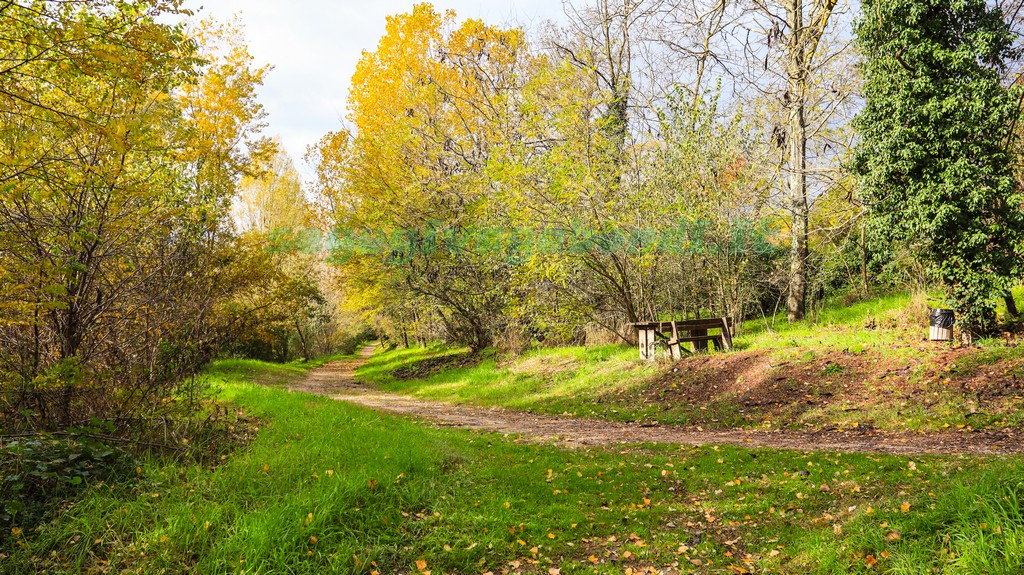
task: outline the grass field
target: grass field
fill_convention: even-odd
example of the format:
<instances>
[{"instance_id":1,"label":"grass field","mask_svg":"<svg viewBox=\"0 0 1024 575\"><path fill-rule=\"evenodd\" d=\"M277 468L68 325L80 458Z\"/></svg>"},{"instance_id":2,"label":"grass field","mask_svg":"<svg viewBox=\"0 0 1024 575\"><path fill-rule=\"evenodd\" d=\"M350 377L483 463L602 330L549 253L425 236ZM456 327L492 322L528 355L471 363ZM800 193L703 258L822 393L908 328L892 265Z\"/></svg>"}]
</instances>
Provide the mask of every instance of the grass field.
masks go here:
<instances>
[{"instance_id":1,"label":"grass field","mask_svg":"<svg viewBox=\"0 0 1024 575\"><path fill-rule=\"evenodd\" d=\"M221 387L223 398L260 421L254 442L213 468L152 460L140 466L138 481L129 485L96 485L52 522L22 534L2 560L3 573L398 573L556 573L737 573L1020 573L1024 566L1024 519L1021 515L1024 465L1020 459L921 458L710 448L637 446L569 451L524 443L518 438L435 429L321 398L257 385L253 381L279 383L304 371L298 368L240 362L216 364L210 372Z\"/></svg>"},{"instance_id":2,"label":"grass field","mask_svg":"<svg viewBox=\"0 0 1024 575\"><path fill-rule=\"evenodd\" d=\"M992 338L969 350L927 341L927 306L923 298L894 295L846 306L837 305L815 312L815 320L791 324L780 318L769 332L770 321L751 320L741 328L735 353L696 354L677 362L641 362L633 348L620 345L540 349L513 358L486 354L474 362L465 357L467 351L440 347L403 349L377 354L356 373L361 380L380 389L436 400L605 419L714 427L849 428L893 430L994 429L1024 426L1024 346L1018 346L1018 336Z\"/></svg>"}]
</instances>

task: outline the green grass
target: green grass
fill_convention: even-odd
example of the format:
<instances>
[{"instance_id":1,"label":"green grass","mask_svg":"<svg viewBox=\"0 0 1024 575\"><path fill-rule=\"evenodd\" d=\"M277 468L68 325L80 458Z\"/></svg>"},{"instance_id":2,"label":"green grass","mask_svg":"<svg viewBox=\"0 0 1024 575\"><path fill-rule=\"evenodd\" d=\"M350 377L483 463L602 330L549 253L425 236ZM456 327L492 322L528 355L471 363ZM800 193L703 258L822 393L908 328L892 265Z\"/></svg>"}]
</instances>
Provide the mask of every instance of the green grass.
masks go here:
<instances>
[{"instance_id":1,"label":"green grass","mask_svg":"<svg viewBox=\"0 0 1024 575\"><path fill-rule=\"evenodd\" d=\"M151 460L142 466L139 482L130 486L95 485L55 521L27 534L4 562L4 573L173 572L238 573L414 573L419 560L434 573L481 573L506 569L543 573L556 566L564 573L617 573L649 567L687 573L787 572L792 573L1019 573L1024 566L1024 524L1020 502L1024 464L1020 459L917 458L718 448L635 446L570 451L523 443L518 438L429 428L318 397L254 385L253 380L270 381L293 369L247 362L215 365L210 374L222 382L224 397L262 420L255 442L214 469Z\"/></svg>"},{"instance_id":2,"label":"green grass","mask_svg":"<svg viewBox=\"0 0 1024 575\"><path fill-rule=\"evenodd\" d=\"M442 371L424 378L405 381L396 380L390 373L397 367L439 356L467 352L436 347L404 349L376 355L356 372L361 380L371 382L389 391L411 394L418 397L482 405L498 405L522 409L533 409L558 413L575 406L580 394L592 395L620 388L623 378L637 380L656 372L657 365L637 361L635 350L615 345L597 347L570 347L532 351L519 358L505 362L491 355L475 365Z\"/></svg>"},{"instance_id":3,"label":"green grass","mask_svg":"<svg viewBox=\"0 0 1024 575\"><path fill-rule=\"evenodd\" d=\"M204 376L210 382L216 385L252 382L270 385L279 385L305 374L310 370L330 362L356 357L352 355L339 355L327 356L304 362L298 361L282 364L272 363L248 359L225 359L214 362L204 370Z\"/></svg>"},{"instance_id":4,"label":"green grass","mask_svg":"<svg viewBox=\"0 0 1024 575\"><path fill-rule=\"evenodd\" d=\"M765 349L774 351L781 357L791 357L800 350L812 347L860 352L868 349L893 350L907 339L908 333L897 319L908 309L914 299L908 294L894 294L846 305L834 301L817 311L812 311L807 320L789 323L784 312L779 312L775 318L760 319L744 322L735 341L737 349ZM920 318L916 331L927 334L928 320L926 311Z\"/></svg>"}]
</instances>

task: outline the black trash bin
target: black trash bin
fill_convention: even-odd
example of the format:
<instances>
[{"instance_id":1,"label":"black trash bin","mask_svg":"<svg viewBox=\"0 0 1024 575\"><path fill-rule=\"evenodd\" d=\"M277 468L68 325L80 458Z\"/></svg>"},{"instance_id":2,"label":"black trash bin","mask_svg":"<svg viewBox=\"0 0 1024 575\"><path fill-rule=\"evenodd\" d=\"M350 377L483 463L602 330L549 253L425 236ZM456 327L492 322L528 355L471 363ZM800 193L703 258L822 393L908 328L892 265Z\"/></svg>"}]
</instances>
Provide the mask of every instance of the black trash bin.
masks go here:
<instances>
[{"instance_id":1,"label":"black trash bin","mask_svg":"<svg viewBox=\"0 0 1024 575\"><path fill-rule=\"evenodd\" d=\"M955 323L955 316L953 310L945 309L932 309L930 312L930 335L929 339L932 341L951 341L953 338L952 328Z\"/></svg>"}]
</instances>

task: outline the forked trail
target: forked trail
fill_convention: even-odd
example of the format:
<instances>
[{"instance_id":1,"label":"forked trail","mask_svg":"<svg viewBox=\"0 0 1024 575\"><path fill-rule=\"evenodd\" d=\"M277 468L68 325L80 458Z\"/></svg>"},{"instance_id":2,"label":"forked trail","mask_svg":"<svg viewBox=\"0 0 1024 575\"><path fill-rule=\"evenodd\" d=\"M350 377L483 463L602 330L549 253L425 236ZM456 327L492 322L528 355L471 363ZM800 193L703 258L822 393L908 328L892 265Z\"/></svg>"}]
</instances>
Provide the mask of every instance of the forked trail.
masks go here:
<instances>
[{"instance_id":1,"label":"forked trail","mask_svg":"<svg viewBox=\"0 0 1024 575\"><path fill-rule=\"evenodd\" d=\"M478 407L422 400L406 396L380 392L359 384L354 378L355 369L364 363L375 348L366 346L361 353L361 358L330 363L316 370L291 386L292 390L318 394L381 411L420 418L435 425L477 430L520 436L525 440L552 443L570 447L646 443L694 445L733 445L751 448L756 447L860 453L975 455L1024 454L1021 437L1010 433L988 432L896 433L837 431L808 432L752 430L702 430L662 425L652 426L598 420L534 414L497 408Z\"/></svg>"}]
</instances>

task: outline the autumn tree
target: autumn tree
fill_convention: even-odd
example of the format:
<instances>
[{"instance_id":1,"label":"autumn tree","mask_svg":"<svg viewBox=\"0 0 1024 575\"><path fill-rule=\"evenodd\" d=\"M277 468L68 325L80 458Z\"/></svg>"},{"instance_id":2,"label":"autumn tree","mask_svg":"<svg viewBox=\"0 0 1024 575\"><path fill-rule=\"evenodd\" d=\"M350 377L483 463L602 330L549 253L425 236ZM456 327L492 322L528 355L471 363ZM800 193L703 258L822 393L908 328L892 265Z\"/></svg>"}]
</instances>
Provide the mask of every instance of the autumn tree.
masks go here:
<instances>
[{"instance_id":1,"label":"autumn tree","mask_svg":"<svg viewBox=\"0 0 1024 575\"><path fill-rule=\"evenodd\" d=\"M206 331L212 302L221 289L213 272L224 227L229 188L238 166L194 143L217 138L179 98L204 77L202 52L184 24L164 24L173 16L186 16L173 1L127 4L42 2L4 5L0 49L8 66L0 74L0 194L0 268L16 289L3 293L3 320L0 324L0 381L4 414L35 426L67 426L96 416L113 419L127 428L174 405L164 400L214 349ZM238 114L243 132L251 124L243 109L222 108L223 115ZM210 172L199 167L198 159L219 165ZM226 144L221 150L233 155L237 150Z\"/></svg>"},{"instance_id":2,"label":"autumn tree","mask_svg":"<svg viewBox=\"0 0 1024 575\"><path fill-rule=\"evenodd\" d=\"M633 249L624 239L638 228L655 226L654 213L661 207L640 200L641 163L637 137L647 105L634 70L655 3L608 0L589 5L567 4L570 25L548 34L546 50L524 91L522 138L509 148L508 161L517 168L503 172L502 195L512 222L529 236L547 238L541 243L556 244L535 251L516 272L518 284L528 287L518 306L547 338L584 339L587 326L597 326L628 341L627 323L655 316L659 254Z\"/></svg>"},{"instance_id":3,"label":"autumn tree","mask_svg":"<svg viewBox=\"0 0 1024 575\"><path fill-rule=\"evenodd\" d=\"M737 27L744 12L722 2L608 0L585 5L569 5L570 24L549 39L548 64L527 89L530 134L524 140L538 143L521 150L519 181L506 185L517 224L537 234L554 233L574 237L574 251L541 254L526 264L535 293L536 308L562 310L566 324L595 323L629 341L632 336L626 324L665 315L741 314L743 306L721 296L731 290L718 283L717 268L693 266L697 257L694 235L711 241L701 230L708 225L707 215L714 215L723 239L730 234L724 228L744 225L739 218L720 218L708 208L717 201L722 206L738 201L741 194L754 203L746 209L722 210L734 216L744 212L751 222L766 215L756 198L767 189L767 183L753 176L755 156L736 121L739 107L727 112L718 97L726 61L719 52L729 31ZM742 176L721 187L729 164L743 165Z\"/></svg>"},{"instance_id":4,"label":"autumn tree","mask_svg":"<svg viewBox=\"0 0 1024 575\"><path fill-rule=\"evenodd\" d=\"M353 137L344 148L321 149L322 158L345 154L344 184L328 183L320 187L334 190L335 222L345 234L357 233L397 242L387 257L365 258L349 262L353 282L364 282L363 288L403 301L400 306L440 321L451 338L481 349L491 343L501 321L508 265L499 254L476 251L444 239L462 236L488 217L491 180L486 176L492 149L502 128L517 83L525 47L522 33L469 20L455 27L453 12L439 13L423 3L407 14L388 18L387 32L375 51L364 53L353 79L349 100Z\"/></svg>"},{"instance_id":5,"label":"autumn tree","mask_svg":"<svg viewBox=\"0 0 1024 575\"><path fill-rule=\"evenodd\" d=\"M279 231L286 233L302 231L311 225L311 208L305 196L300 176L291 157L281 149L280 141L275 141L273 147L275 153L251 166L250 173L242 178L232 200L232 217L235 228L240 232L253 231L269 234Z\"/></svg>"},{"instance_id":6,"label":"autumn tree","mask_svg":"<svg viewBox=\"0 0 1024 575\"><path fill-rule=\"evenodd\" d=\"M317 226L315 208L307 198L303 183L290 156L276 145L276 152L255 162L250 169L251 174L242 178L233 202L232 218L239 237L233 242L232 265L246 279L230 282L238 288L221 305L222 319L227 321L223 335L225 347L233 354L274 361L285 361L297 358L307 360L318 354L331 351L332 339L344 321L338 303L330 299L337 279L324 259L321 230Z\"/></svg>"}]
</instances>

